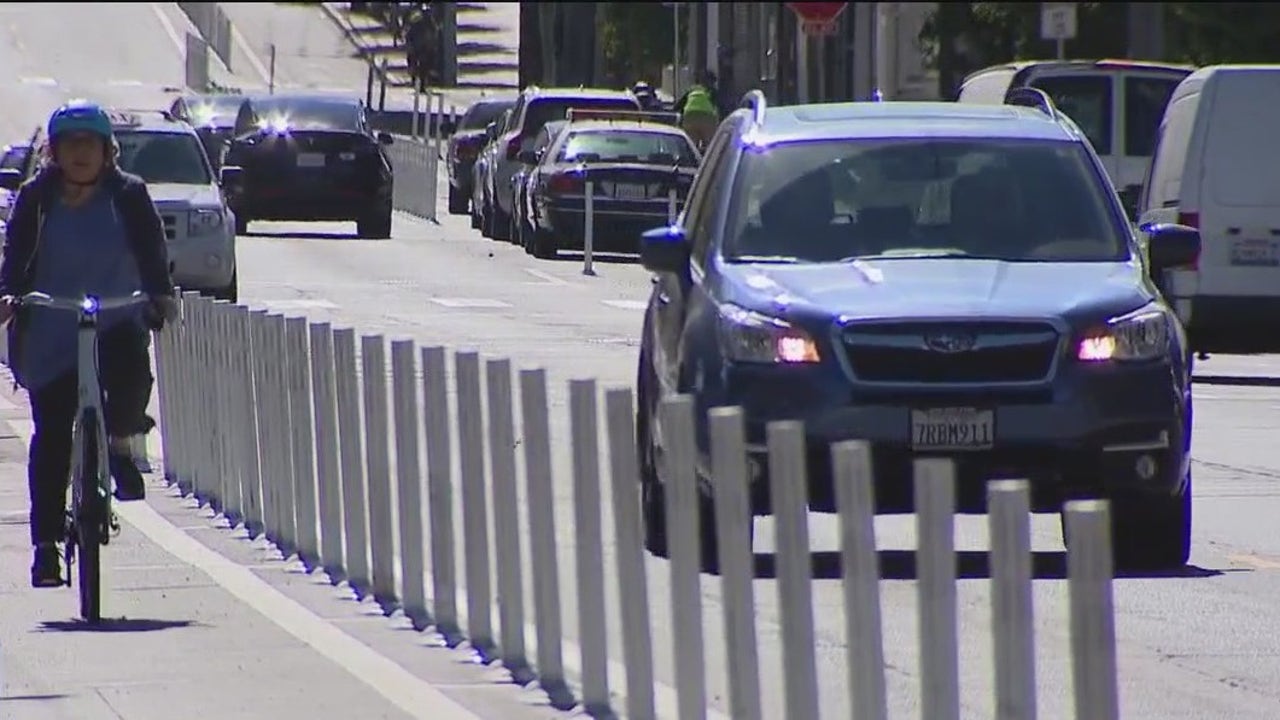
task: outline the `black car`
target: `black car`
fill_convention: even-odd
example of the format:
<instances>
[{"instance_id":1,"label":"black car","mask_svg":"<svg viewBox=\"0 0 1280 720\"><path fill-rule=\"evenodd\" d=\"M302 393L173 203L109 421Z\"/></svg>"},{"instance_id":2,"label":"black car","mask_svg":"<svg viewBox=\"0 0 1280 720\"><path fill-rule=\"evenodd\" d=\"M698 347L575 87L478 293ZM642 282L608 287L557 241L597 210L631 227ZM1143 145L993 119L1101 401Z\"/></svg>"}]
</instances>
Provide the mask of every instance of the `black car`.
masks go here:
<instances>
[{"instance_id":1,"label":"black car","mask_svg":"<svg viewBox=\"0 0 1280 720\"><path fill-rule=\"evenodd\" d=\"M592 182L594 251L638 253L637 239L642 232L672 220L671 193L675 191L675 213L680 211L701 159L689 137L680 128L654 120L667 118L661 113L572 111L566 127L540 157L529 151L521 151L520 162L537 165L528 184L532 236L526 247L538 258L554 258L560 249L578 249L584 246L586 183Z\"/></svg>"},{"instance_id":2,"label":"black car","mask_svg":"<svg viewBox=\"0 0 1280 720\"><path fill-rule=\"evenodd\" d=\"M446 164L449 185L448 208L450 214L461 215L468 214L472 195L473 167L480 152L488 141L487 127L507 110L514 106L514 99L482 99L470 106L459 122L448 143Z\"/></svg>"},{"instance_id":3,"label":"black car","mask_svg":"<svg viewBox=\"0 0 1280 720\"><path fill-rule=\"evenodd\" d=\"M224 154L233 138L236 119L241 107L250 97L236 94L205 94L201 95L184 95L176 98L169 108L170 115L189 124L195 128L208 157L216 170L221 167Z\"/></svg>"},{"instance_id":4,"label":"black car","mask_svg":"<svg viewBox=\"0 0 1280 720\"><path fill-rule=\"evenodd\" d=\"M373 133L362 101L334 96L293 94L251 98L239 108L234 137L221 170L230 204L237 218L237 233L244 233L250 220L309 221L355 220L360 238L388 239L391 235L393 171L384 146L392 143L392 136L386 132Z\"/></svg>"}]
</instances>

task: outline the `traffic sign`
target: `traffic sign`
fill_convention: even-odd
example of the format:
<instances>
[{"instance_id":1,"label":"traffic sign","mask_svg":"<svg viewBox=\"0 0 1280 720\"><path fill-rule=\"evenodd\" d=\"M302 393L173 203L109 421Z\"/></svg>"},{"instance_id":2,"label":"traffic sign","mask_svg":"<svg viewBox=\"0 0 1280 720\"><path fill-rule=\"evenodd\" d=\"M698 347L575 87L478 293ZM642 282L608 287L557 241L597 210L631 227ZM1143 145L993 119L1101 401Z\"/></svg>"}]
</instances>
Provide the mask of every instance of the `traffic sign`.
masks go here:
<instances>
[{"instance_id":1,"label":"traffic sign","mask_svg":"<svg viewBox=\"0 0 1280 720\"><path fill-rule=\"evenodd\" d=\"M1046 2L1042 4L1040 32L1042 39L1060 41L1075 38L1077 34L1077 4L1073 2Z\"/></svg>"},{"instance_id":2,"label":"traffic sign","mask_svg":"<svg viewBox=\"0 0 1280 720\"><path fill-rule=\"evenodd\" d=\"M829 35L834 34L837 19L847 6L848 2L789 2L785 4L797 15L802 29L807 35Z\"/></svg>"}]
</instances>

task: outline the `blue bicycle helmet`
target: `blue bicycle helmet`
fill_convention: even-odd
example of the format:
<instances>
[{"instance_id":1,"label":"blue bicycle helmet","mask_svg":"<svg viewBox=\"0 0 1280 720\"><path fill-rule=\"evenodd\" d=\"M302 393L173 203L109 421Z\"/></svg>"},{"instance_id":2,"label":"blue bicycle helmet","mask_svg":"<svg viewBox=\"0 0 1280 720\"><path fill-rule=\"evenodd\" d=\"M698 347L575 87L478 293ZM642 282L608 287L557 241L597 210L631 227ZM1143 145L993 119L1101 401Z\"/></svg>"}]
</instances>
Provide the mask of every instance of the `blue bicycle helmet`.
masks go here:
<instances>
[{"instance_id":1,"label":"blue bicycle helmet","mask_svg":"<svg viewBox=\"0 0 1280 720\"><path fill-rule=\"evenodd\" d=\"M73 100L58 108L49 119L47 127L47 136L51 141L64 133L82 131L94 133L102 137L107 143L113 139L113 129L109 116L96 104L82 100Z\"/></svg>"}]
</instances>

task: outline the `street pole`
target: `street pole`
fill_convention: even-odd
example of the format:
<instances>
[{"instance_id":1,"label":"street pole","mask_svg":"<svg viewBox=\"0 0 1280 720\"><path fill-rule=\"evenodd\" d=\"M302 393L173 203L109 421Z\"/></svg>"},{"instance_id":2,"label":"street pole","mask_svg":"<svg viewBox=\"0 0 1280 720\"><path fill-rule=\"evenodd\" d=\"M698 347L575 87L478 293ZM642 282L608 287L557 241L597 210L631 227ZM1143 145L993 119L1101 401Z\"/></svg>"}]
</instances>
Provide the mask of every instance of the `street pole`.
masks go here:
<instances>
[{"instance_id":1,"label":"street pole","mask_svg":"<svg viewBox=\"0 0 1280 720\"><path fill-rule=\"evenodd\" d=\"M276 67L276 58L277 50L276 46L273 42L270 46L270 57L269 80L269 94L273 95L275 87Z\"/></svg>"},{"instance_id":2,"label":"street pole","mask_svg":"<svg viewBox=\"0 0 1280 720\"><path fill-rule=\"evenodd\" d=\"M680 50L681 44L680 7L681 3L672 1L673 19L673 46L672 83L673 87L672 94L673 98L678 98L682 95L681 78L681 54Z\"/></svg>"}]
</instances>

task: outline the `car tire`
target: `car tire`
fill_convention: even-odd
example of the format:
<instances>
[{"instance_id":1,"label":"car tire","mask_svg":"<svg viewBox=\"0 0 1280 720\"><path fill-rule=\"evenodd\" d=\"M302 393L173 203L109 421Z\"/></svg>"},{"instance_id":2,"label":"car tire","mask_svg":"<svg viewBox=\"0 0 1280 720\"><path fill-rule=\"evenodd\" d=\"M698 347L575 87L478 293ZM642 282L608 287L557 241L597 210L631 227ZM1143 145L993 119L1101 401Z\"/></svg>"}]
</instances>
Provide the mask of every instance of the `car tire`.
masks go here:
<instances>
[{"instance_id":1,"label":"car tire","mask_svg":"<svg viewBox=\"0 0 1280 720\"><path fill-rule=\"evenodd\" d=\"M448 212L453 215L464 215L469 213L469 194L465 194L455 187L450 184L448 192Z\"/></svg>"},{"instance_id":2,"label":"car tire","mask_svg":"<svg viewBox=\"0 0 1280 720\"><path fill-rule=\"evenodd\" d=\"M393 207L388 203L377 205L371 208L361 217L357 219L357 235L363 239L390 239L392 235L392 221Z\"/></svg>"},{"instance_id":3,"label":"car tire","mask_svg":"<svg viewBox=\"0 0 1280 720\"><path fill-rule=\"evenodd\" d=\"M511 219L510 215L504 212L497 203L494 203L492 211L491 233L490 235L491 239L502 241L510 241Z\"/></svg>"},{"instance_id":4,"label":"car tire","mask_svg":"<svg viewBox=\"0 0 1280 720\"><path fill-rule=\"evenodd\" d=\"M1190 555L1192 523L1192 493L1191 480L1189 475L1184 492L1176 496L1160 495L1142 495L1118 498L1112 504L1112 543L1116 569L1120 571L1145 572L1177 570L1187 564Z\"/></svg>"},{"instance_id":5,"label":"car tire","mask_svg":"<svg viewBox=\"0 0 1280 720\"><path fill-rule=\"evenodd\" d=\"M558 248L553 234L547 230L541 229L535 229L532 234L531 244L531 254L535 257L541 259L556 259L558 256Z\"/></svg>"},{"instance_id":6,"label":"car tire","mask_svg":"<svg viewBox=\"0 0 1280 720\"><path fill-rule=\"evenodd\" d=\"M493 220L493 211L491 202L486 202L482 209L480 219L480 229L482 237L491 239L493 236L492 230Z\"/></svg>"},{"instance_id":7,"label":"car tire","mask_svg":"<svg viewBox=\"0 0 1280 720\"><path fill-rule=\"evenodd\" d=\"M249 218L236 213L235 218L235 234L238 236L246 235L248 232L248 228Z\"/></svg>"},{"instance_id":8,"label":"car tire","mask_svg":"<svg viewBox=\"0 0 1280 720\"><path fill-rule=\"evenodd\" d=\"M212 292L212 296L216 299L234 303L238 303L238 273L234 270L229 284Z\"/></svg>"},{"instance_id":9,"label":"car tire","mask_svg":"<svg viewBox=\"0 0 1280 720\"><path fill-rule=\"evenodd\" d=\"M470 206L470 224L472 229L477 230L482 230L482 217L479 211L480 205L473 201Z\"/></svg>"}]
</instances>

